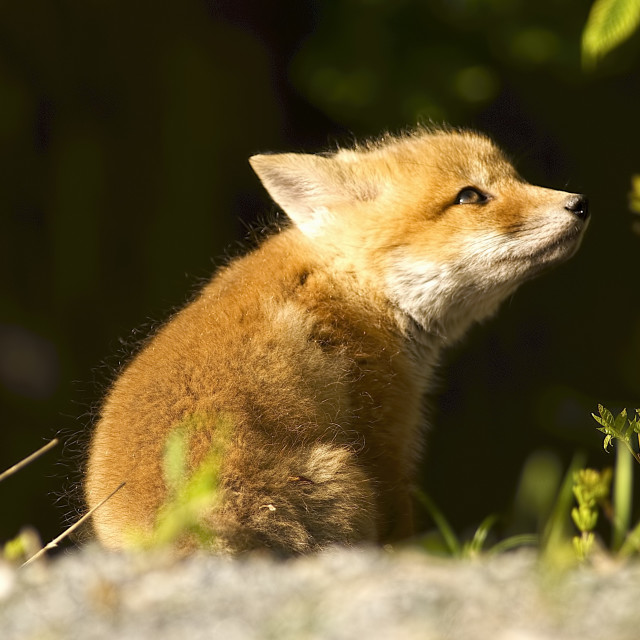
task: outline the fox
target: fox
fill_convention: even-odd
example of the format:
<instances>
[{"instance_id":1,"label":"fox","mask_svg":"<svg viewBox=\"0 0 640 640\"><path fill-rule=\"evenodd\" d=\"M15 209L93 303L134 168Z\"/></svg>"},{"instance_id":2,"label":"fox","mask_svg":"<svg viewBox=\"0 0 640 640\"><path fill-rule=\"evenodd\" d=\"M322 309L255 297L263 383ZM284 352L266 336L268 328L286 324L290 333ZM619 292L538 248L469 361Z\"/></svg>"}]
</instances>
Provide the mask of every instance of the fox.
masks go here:
<instances>
[{"instance_id":1,"label":"fox","mask_svg":"<svg viewBox=\"0 0 640 640\"><path fill-rule=\"evenodd\" d=\"M423 126L321 154L279 153L254 155L248 161L272 199L286 215L287 222L251 251L220 268L197 296L154 334L111 385L91 434L84 486L87 508L99 507L92 516L94 535L108 549L130 548L133 531L151 532L171 492L163 467L171 434L189 424L185 475L211 463L210 451L216 450L217 498L198 512L197 521L214 533L205 544L185 534L173 543L187 551L205 546L216 552L237 553L263 549L289 556L317 551L333 545L392 544L414 535L413 491L425 448L427 422L424 398L432 388L443 350L460 340L473 324L488 319L522 283L571 257L580 246L590 215L586 196L532 185L522 178L502 150L487 136L473 130ZM122 482L121 490L103 501Z\"/></svg>"}]
</instances>

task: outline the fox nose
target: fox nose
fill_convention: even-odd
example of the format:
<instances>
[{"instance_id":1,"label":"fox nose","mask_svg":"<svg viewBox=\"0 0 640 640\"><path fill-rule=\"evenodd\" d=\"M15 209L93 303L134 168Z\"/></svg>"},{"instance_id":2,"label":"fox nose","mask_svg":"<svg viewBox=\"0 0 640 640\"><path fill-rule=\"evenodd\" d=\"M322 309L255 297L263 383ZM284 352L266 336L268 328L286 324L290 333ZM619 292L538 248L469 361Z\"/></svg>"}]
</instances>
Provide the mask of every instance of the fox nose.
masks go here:
<instances>
[{"instance_id":1,"label":"fox nose","mask_svg":"<svg viewBox=\"0 0 640 640\"><path fill-rule=\"evenodd\" d=\"M588 200L586 196L581 194L576 194L568 196L564 208L574 214L580 219L586 221L589 216Z\"/></svg>"}]
</instances>

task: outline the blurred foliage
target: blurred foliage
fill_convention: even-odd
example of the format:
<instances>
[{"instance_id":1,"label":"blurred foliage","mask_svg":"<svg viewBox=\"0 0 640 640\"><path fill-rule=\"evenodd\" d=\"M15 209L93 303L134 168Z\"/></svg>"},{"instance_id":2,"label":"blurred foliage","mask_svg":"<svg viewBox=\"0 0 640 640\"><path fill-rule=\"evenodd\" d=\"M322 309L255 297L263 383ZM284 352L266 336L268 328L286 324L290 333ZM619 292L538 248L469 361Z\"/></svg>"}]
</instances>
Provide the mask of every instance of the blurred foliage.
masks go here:
<instances>
[{"instance_id":1,"label":"blurred foliage","mask_svg":"<svg viewBox=\"0 0 640 640\"><path fill-rule=\"evenodd\" d=\"M630 525L633 508L633 460L640 462L638 447L640 443L640 409L636 409L635 416L629 418L625 408L616 417L605 407L598 405L598 415L591 414L599 426L598 430L605 434L604 447L605 451L613 443L616 448L615 477L611 468L607 468L602 471L591 469L580 469L574 473L573 491L577 505L571 512L572 519L581 535L573 537L573 545L579 560L585 560L592 552L596 538L594 533L600 510L611 524L611 550L623 557L640 551L640 520L632 530ZM610 496L613 481L613 502Z\"/></svg>"},{"instance_id":2,"label":"blurred foliage","mask_svg":"<svg viewBox=\"0 0 640 640\"><path fill-rule=\"evenodd\" d=\"M640 214L640 174L632 176L632 187L629 196L629 205L632 212L636 214ZM640 219L636 218L633 224L633 230L640 236Z\"/></svg>"},{"instance_id":3,"label":"blurred foliage","mask_svg":"<svg viewBox=\"0 0 640 640\"><path fill-rule=\"evenodd\" d=\"M349 0L327 4L320 27L304 44L292 64L292 79L308 99L331 116L354 127L377 126L382 111L388 126L400 126L422 119L463 121L495 100L504 89L514 71L520 74L545 72L557 77L575 73L580 62L576 41L580 35L587 3L579 0L564 0L560 4L543 0L532 7L521 1L487 0L412 2L405 0Z\"/></svg>"},{"instance_id":4,"label":"blurred foliage","mask_svg":"<svg viewBox=\"0 0 640 640\"><path fill-rule=\"evenodd\" d=\"M585 67L591 69L599 59L631 36L640 24L640 2L636 0L596 0L593 5L582 38L582 56Z\"/></svg>"},{"instance_id":5,"label":"blurred foliage","mask_svg":"<svg viewBox=\"0 0 640 640\"><path fill-rule=\"evenodd\" d=\"M632 190L630 194L630 206L633 212L640 213L640 175L635 175L632 179Z\"/></svg>"},{"instance_id":6,"label":"blurred foliage","mask_svg":"<svg viewBox=\"0 0 640 640\"><path fill-rule=\"evenodd\" d=\"M598 520L598 505L608 501L609 497L612 475L612 470L608 468L602 472L592 469L581 469L574 474L573 492L578 506L572 509L571 514L574 523L582 535L573 537L573 545L579 559L584 560L590 553L595 540L594 530Z\"/></svg>"},{"instance_id":7,"label":"blurred foliage","mask_svg":"<svg viewBox=\"0 0 640 640\"><path fill-rule=\"evenodd\" d=\"M204 414L191 414L173 427L167 439L163 461L163 474L169 495L158 512L153 528L149 531L130 531L134 547L154 548L172 545L189 544L204 548L212 548L215 542L216 532L203 516L220 506L223 497L220 486L220 473L226 448L232 435L234 421L232 416L223 414L215 416ZM191 453L192 441L198 438L208 442L208 451L195 465ZM210 428L213 423L215 428L212 434Z\"/></svg>"},{"instance_id":8,"label":"blurred foliage","mask_svg":"<svg viewBox=\"0 0 640 640\"><path fill-rule=\"evenodd\" d=\"M37 553L42 547L42 543L36 530L28 527L20 530L16 537L0 546L0 560L18 566L22 565L26 561Z\"/></svg>"},{"instance_id":9,"label":"blurred foliage","mask_svg":"<svg viewBox=\"0 0 640 640\"><path fill-rule=\"evenodd\" d=\"M584 418L599 400L610 406L636 406L640 390L640 300L638 296L638 237L630 233L629 176L639 172L640 42L637 33L610 50L587 75L581 61L582 32L594 3L590 0L370 0L319 1L201 0L78 3L74 0L24 0L0 4L0 469L60 431L65 444L56 464L47 459L0 484L0 504L7 506L0 527L0 540L14 537L22 525L32 523L47 540L60 530L60 521L81 509L79 501L57 511L50 493L74 495L88 430L105 387L144 337L192 294L237 239L273 209L245 161L252 153L271 150L316 150L430 119L486 130L513 155L527 180L589 194L594 217L582 249L568 265L526 286L493 320L450 353L437 397L423 480L457 532L468 526L473 533L487 513L509 512L523 467L532 450L550 450L562 469L579 446L588 452L590 466L599 467L604 457ZM616 305L602 300L625 300L625 313L615 312Z\"/></svg>"}]
</instances>

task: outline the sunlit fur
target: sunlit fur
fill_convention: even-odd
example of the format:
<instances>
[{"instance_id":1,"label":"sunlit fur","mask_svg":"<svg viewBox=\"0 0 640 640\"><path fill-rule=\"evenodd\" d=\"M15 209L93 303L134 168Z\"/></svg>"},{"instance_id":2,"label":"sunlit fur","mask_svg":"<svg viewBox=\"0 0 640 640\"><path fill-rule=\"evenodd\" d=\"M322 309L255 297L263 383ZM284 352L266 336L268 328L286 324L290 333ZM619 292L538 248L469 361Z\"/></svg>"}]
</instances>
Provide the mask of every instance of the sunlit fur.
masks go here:
<instances>
[{"instance_id":1,"label":"sunlit fur","mask_svg":"<svg viewBox=\"0 0 640 640\"><path fill-rule=\"evenodd\" d=\"M127 484L93 516L96 535L107 547L126 547L132 531L149 530L167 495L161 468L167 433L189 415L210 416L207 428L192 440L189 462L194 469L216 440L213 433L220 414L233 423L233 434L224 449L220 503L201 517L217 534L213 549L236 551L265 547L286 553L300 553L336 543L388 542L412 533L411 487L423 445L422 400L443 347L459 339L471 324L487 317L525 280L569 256L577 249L586 223L565 207L570 194L532 186L521 179L499 149L486 137L467 131L423 129L323 155L281 154L254 156L250 162L268 191L293 222L290 226L217 273L196 300L166 324L128 366L107 395L92 440L85 487L88 506L93 506L124 480ZM472 186L488 196L485 203L456 204L457 193Z\"/></svg>"}]
</instances>

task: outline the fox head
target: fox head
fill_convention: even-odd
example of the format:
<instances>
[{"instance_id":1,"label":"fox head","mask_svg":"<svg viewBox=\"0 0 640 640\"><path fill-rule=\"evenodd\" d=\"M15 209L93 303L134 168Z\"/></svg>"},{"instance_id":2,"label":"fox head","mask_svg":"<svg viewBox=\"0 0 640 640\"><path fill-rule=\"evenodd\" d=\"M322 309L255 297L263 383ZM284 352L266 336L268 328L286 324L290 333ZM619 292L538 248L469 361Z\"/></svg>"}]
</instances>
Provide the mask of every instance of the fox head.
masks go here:
<instances>
[{"instance_id":1,"label":"fox head","mask_svg":"<svg viewBox=\"0 0 640 640\"><path fill-rule=\"evenodd\" d=\"M316 251L333 261L336 270L345 269L355 274L364 287L385 297L405 319L446 342L456 341L470 324L488 316L523 282L546 268L570 257L578 248L589 217L587 199L583 196L531 185L522 179L500 149L484 135L462 130L421 130L399 137L388 136L378 141L324 155L290 153L253 156L249 161L270 194Z\"/></svg>"}]
</instances>

